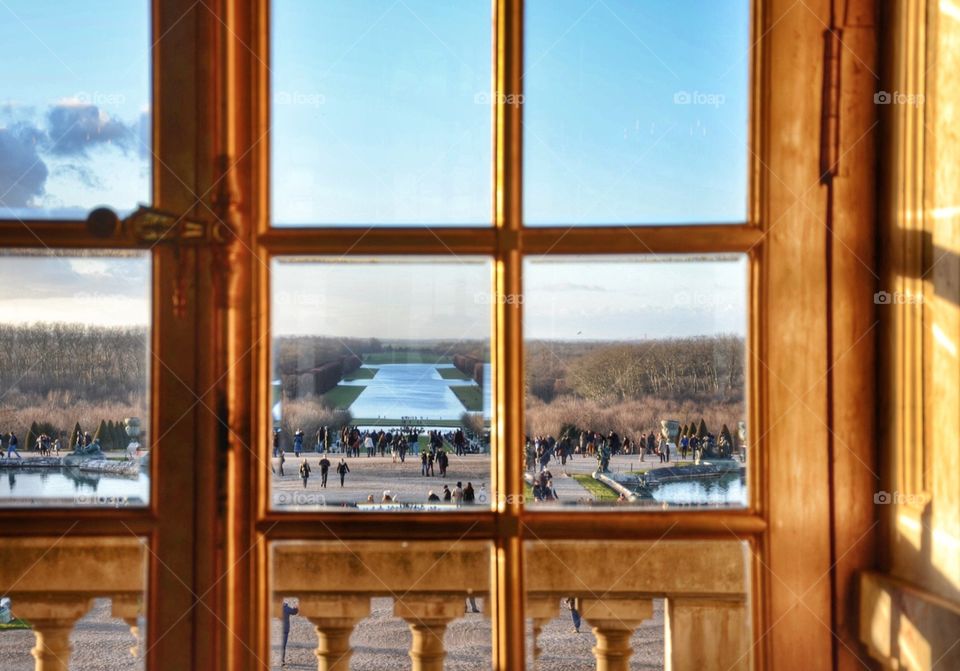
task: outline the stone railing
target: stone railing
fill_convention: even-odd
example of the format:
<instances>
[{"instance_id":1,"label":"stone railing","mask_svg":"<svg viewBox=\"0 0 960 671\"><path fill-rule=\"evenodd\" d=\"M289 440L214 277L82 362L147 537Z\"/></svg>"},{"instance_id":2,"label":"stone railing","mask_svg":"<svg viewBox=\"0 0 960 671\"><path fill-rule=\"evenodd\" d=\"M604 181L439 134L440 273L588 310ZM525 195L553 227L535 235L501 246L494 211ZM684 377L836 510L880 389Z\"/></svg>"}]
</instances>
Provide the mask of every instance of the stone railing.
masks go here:
<instances>
[{"instance_id":1,"label":"stone railing","mask_svg":"<svg viewBox=\"0 0 960 671\"><path fill-rule=\"evenodd\" d=\"M142 612L146 566L146 548L137 538L30 538L4 539L0 546L0 596L10 596L14 615L29 622L33 629L37 645L32 649L36 671L67 671L71 653L70 634L75 624L90 608L94 598L109 598L112 603L112 615L122 620L131 627L135 654L140 638L138 619Z\"/></svg>"},{"instance_id":2,"label":"stone railing","mask_svg":"<svg viewBox=\"0 0 960 671\"><path fill-rule=\"evenodd\" d=\"M595 542L551 541L528 543L525 557L527 598L526 613L534 632L534 658L540 653L535 640L544 624L558 616L561 598L574 598L584 619L592 627L597 643L593 650L598 671L628 670L631 634L653 614L653 598L665 598L665 668L677 670L691 669L728 671L753 668L748 597L750 559L746 544L732 541ZM442 670L445 654L443 640L447 625L463 615L465 596L485 596L490 588L491 553L484 542L362 542L344 546L338 543L279 543L273 547L271 572L275 617L279 614L282 598L298 597L300 615L309 619L316 629L319 671L347 671L352 653L348 641L355 626L370 613L372 597L394 597L394 614L407 622L413 635L409 653L414 671Z\"/></svg>"}]
</instances>

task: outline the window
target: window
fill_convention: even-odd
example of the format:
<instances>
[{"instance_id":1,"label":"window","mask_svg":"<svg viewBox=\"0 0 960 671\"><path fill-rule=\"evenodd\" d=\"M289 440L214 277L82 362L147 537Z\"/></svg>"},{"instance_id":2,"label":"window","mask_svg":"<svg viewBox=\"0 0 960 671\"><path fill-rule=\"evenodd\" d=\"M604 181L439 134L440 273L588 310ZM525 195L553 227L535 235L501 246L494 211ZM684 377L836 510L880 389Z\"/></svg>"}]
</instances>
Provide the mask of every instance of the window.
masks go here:
<instances>
[{"instance_id":1,"label":"window","mask_svg":"<svg viewBox=\"0 0 960 671\"><path fill-rule=\"evenodd\" d=\"M65 658L71 628L93 590L95 617L147 631L139 651L146 669L249 668L277 665L286 602L292 608L291 645L301 662L317 644L335 669L353 633L375 643L384 631L408 636L383 655L427 669L452 663L517 670L563 656L588 666L662 650L665 668L780 668L799 646L825 667L837 647L830 628L859 530L836 525L831 433L843 401L828 391L842 353L831 350L832 325L861 284L831 274L826 212L859 217L854 205L838 206L820 185L821 72L827 9L771 0L720 11L712 4L493 2L262 2L167 0L130 7L95 2L83 16L14 3L5 8L31 28L6 40L18 66L5 73L0 128L0 176L12 196L0 197L0 274L8 307L58 284L55 267L80 258L94 295L68 301L98 326L136 331L109 363L145 347L135 401L149 452L149 490L137 504L0 506L0 556L0 591L22 602L71 604L50 618L31 610L41 653ZM87 90L125 96L67 105L94 123L70 156L57 153L49 107ZM698 468L722 458L730 469L706 486L670 494L671 483L621 482L609 475ZM36 572L19 592L16 570L28 556L42 572L69 564L77 579L45 582ZM537 434L571 442L575 469L540 479L563 455ZM650 345L659 365L634 372L632 387L616 373ZM46 164L18 182L2 160ZM129 63L133 83L103 84L117 62ZM103 40L70 39L94 14ZM585 634L550 648L560 631L574 627L576 609ZM348 413L360 436L323 431ZM324 493L320 460L345 444L361 456L333 452ZM436 471L425 475L410 457L429 453ZM690 405L668 396L678 388L700 390ZM101 272L121 260L137 267L135 275ZM640 431L654 434L653 452L637 452ZM43 268L43 283L30 284L28 268ZM438 472L441 449L450 460L448 478ZM383 485L383 474L404 474L400 485ZM17 100L36 108L28 125ZM340 490L340 457L351 467ZM597 571L598 554L614 558Z\"/></svg>"},{"instance_id":2,"label":"window","mask_svg":"<svg viewBox=\"0 0 960 671\"><path fill-rule=\"evenodd\" d=\"M257 295L271 297L254 341L270 344L270 357L259 357L256 468L260 538L267 544L269 617L258 623L272 665L312 643L313 634L282 633L292 607L307 613L329 665L343 657L347 636L363 638L369 626L392 627L384 596L398 614L409 600L425 610L409 620L411 658L455 661L471 646L451 631L471 618L467 597L479 597L484 613L473 629L490 632L499 668L529 667L552 640L561 602L584 616L584 643L561 653L587 667L595 661L588 642L598 640L597 660L618 655L647 620L645 658L665 654L664 622L676 638L695 621L724 634L714 643L673 640L673 669L711 657L734 669L751 666L751 534L759 492L752 484L748 444L750 287L758 229L748 219L748 10L714 16L713 6L673 10L623 3L528 3L525 18L508 2L495 6L493 82L478 81L479 65L492 48L483 36L483 3L459 3L454 23L449 8L325 3L295 13L292 2L272 4L270 62L261 73L271 84L270 208L255 249ZM494 156L462 146L450 128L469 128L475 110L461 100L478 87L491 102ZM472 167L496 179L466 220L458 161L469 158ZM699 588L616 576L694 571L699 553L715 556ZM423 574L430 565L493 562L489 580L466 568L450 584ZM606 577L587 568L612 546L596 542L614 527L625 535ZM451 423L491 458L480 470L460 448ZM323 106L287 106L292 89L323 92ZM479 481L486 495L481 505L461 505L461 486ZM318 47L306 24L338 34ZM320 180L330 192L305 186L306 204L290 188ZM675 79L646 39L685 75ZM706 89L725 69L732 73L722 90ZM647 349L662 368L640 365ZM483 194L486 181L473 177L472 194ZM439 161L442 175L418 183ZM688 536L675 527L694 523L699 530ZM368 125L371 116L384 114L390 122ZM706 530L721 538L689 541ZM314 575L307 586L291 576ZM629 384L622 368L635 367Z\"/></svg>"}]
</instances>

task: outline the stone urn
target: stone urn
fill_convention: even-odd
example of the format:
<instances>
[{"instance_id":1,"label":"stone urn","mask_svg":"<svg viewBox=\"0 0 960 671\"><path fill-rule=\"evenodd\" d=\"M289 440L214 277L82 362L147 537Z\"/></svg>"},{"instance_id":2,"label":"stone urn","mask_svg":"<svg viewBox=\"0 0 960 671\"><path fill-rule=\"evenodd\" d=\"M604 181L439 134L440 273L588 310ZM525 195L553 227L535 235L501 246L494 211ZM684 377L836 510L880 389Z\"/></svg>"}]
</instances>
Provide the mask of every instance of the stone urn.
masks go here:
<instances>
[{"instance_id":1,"label":"stone urn","mask_svg":"<svg viewBox=\"0 0 960 671\"><path fill-rule=\"evenodd\" d=\"M141 446L140 440L141 432L141 423L139 417L129 417L124 419L124 430L130 440L126 448L126 454L128 459L132 460L136 458Z\"/></svg>"},{"instance_id":2,"label":"stone urn","mask_svg":"<svg viewBox=\"0 0 960 671\"><path fill-rule=\"evenodd\" d=\"M678 443L680 428L680 422L676 420L661 420L661 435L669 442L675 445Z\"/></svg>"}]
</instances>

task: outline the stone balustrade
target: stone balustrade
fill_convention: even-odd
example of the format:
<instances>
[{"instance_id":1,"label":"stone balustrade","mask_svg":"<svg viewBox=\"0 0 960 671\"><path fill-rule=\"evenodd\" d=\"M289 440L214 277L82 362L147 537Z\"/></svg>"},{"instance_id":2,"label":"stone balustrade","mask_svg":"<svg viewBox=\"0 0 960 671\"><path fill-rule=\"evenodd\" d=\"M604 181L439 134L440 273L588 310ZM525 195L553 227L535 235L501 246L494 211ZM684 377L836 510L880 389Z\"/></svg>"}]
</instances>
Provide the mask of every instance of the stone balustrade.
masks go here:
<instances>
[{"instance_id":1,"label":"stone balustrade","mask_svg":"<svg viewBox=\"0 0 960 671\"><path fill-rule=\"evenodd\" d=\"M599 671L616 671L629 669L631 635L653 612L652 599L665 598L665 665L667 669L749 669L753 666L748 595L750 557L746 544L734 541L686 541L527 542L525 559L526 615L532 625L534 658L540 653L537 639L543 626L559 615L560 600L571 598L596 637L594 654ZM316 627L318 670L345 671L351 662L350 636L357 624L370 613L372 597L393 597L395 615L408 623L412 636L409 653L414 671L442 670L445 656L444 637L448 624L463 615L466 596L487 596L494 567L488 543L481 541L421 541L405 543L364 541L355 543L283 542L274 544L270 557L275 615L283 598L298 598L300 613ZM71 654L70 631L96 598L110 598L113 615L131 626L133 653L139 649L138 619L142 613L147 549L137 538L8 538L0 547L0 594L12 597L14 614L31 622L37 643L33 651L37 671L66 671Z\"/></svg>"},{"instance_id":2,"label":"stone balustrade","mask_svg":"<svg viewBox=\"0 0 960 671\"><path fill-rule=\"evenodd\" d=\"M537 638L544 624L558 616L560 600L571 597L597 639L593 651L598 671L626 671L629 667L631 636L644 620L652 618L654 598L665 598L665 669L673 670L695 669L729 671L753 667L748 596L750 556L746 544L734 541L613 541L603 542L551 541L527 543L525 556L526 616L532 622L534 659L540 654ZM299 598L300 612L316 626L318 669L325 671L349 669L349 637L357 623L369 614L371 597L393 597L395 615L407 621L413 635L409 653L414 671L442 670L445 653L443 639L447 624L463 615L465 596L488 594L493 564L488 544L478 541L450 543L429 541L404 543L363 541L351 543L285 542L274 545L270 558L275 617L284 598Z\"/></svg>"},{"instance_id":3,"label":"stone balustrade","mask_svg":"<svg viewBox=\"0 0 960 671\"><path fill-rule=\"evenodd\" d=\"M138 654L140 639L138 619L142 613L147 549L137 538L31 538L5 539L0 545L0 594L11 597L14 615L32 624L36 642L33 652L36 671L67 671L71 654L70 634L74 625L89 609L94 598L109 598L112 602L112 614L130 625L133 636L131 652Z\"/></svg>"}]
</instances>

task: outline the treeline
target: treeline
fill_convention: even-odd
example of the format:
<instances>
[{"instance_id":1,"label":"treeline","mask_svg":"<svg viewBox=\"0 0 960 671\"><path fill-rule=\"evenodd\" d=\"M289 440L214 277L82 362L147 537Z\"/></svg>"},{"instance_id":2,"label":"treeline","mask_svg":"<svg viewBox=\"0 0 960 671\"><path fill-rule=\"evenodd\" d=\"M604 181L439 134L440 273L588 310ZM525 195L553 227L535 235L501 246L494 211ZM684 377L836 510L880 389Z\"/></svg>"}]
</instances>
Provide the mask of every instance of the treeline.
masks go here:
<instances>
[{"instance_id":1,"label":"treeline","mask_svg":"<svg viewBox=\"0 0 960 671\"><path fill-rule=\"evenodd\" d=\"M274 350L275 365L280 375L290 375L303 373L329 362L342 359L349 356L361 357L365 354L385 351L382 344L377 338L337 338L322 336L281 336L275 339Z\"/></svg>"},{"instance_id":2,"label":"treeline","mask_svg":"<svg viewBox=\"0 0 960 671\"><path fill-rule=\"evenodd\" d=\"M146 442L148 417L146 394L149 365L147 352L148 334L145 328L96 327L64 323L41 323L29 325L0 325L0 390L0 434L16 433L25 449L33 449L36 437L44 433L54 438L69 439L78 424L85 430L95 434L103 426L101 441L109 446L122 443L119 432L108 429L111 421L115 428L125 417L140 417L143 431L141 442Z\"/></svg>"},{"instance_id":3,"label":"treeline","mask_svg":"<svg viewBox=\"0 0 960 671\"><path fill-rule=\"evenodd\" d=\"M560 396L571 395L584 399L614 402L631 400L649 396L667 399L712 398L736 401L742 399L744 387L744 366L745 348L743 338L735 336L712 336L624 343L561 343L546 341L534 341L526 344L527 394L547 403Z\"/></svg>"},{"instance_id":4,"label":"treeline","mask_svg":"<svg viewBox=\"0 0 960 671\"><path fill-rule=\"evenodd\" d=\"M8 394L45 398L52 392L60 392L90 401L129 402L131 398L142 396L146 388L148 371L147 332L145 328L98 327L61 323L26 325L0 325L0 387Z\"/></svg>"},{"instance_id":5,"label":"treeline","mask_svg":"<svg viewBox=\"0 0 960 671\"><path fill-rule=\"evenodd\" d=\"M323 394L337 386L344 376L362 366L362 360L358 355L350 354L325 362L308 370L280 376L285 398L298 398L313 394Z\"/></svg>"},{"instance_id":6,"label":"treeline","mask_svg":"<svg viewBox=\"0 0 960 671\"><path fill-rule=\"evenodd\" d=\"M337 338L321 336L280 336L274 343L275 365L279 375L285 399L301 398L313 394L320 395L335 387L345 375L359 368L364 354L384 351L381 342L375 338Z\"/></svg>"},{"instance_id":7,"label":"treeline","mask_svg":"<svg viewBox=\"0 0 960 671\"><path fill-rule=\"evenodd\" d=\"M483 378L484 364L482 360L470 355L457 354L452 357L453 364L456 368L466 375L473 378L482 388L483 382Z\"/></svg>"}]
</instances>

